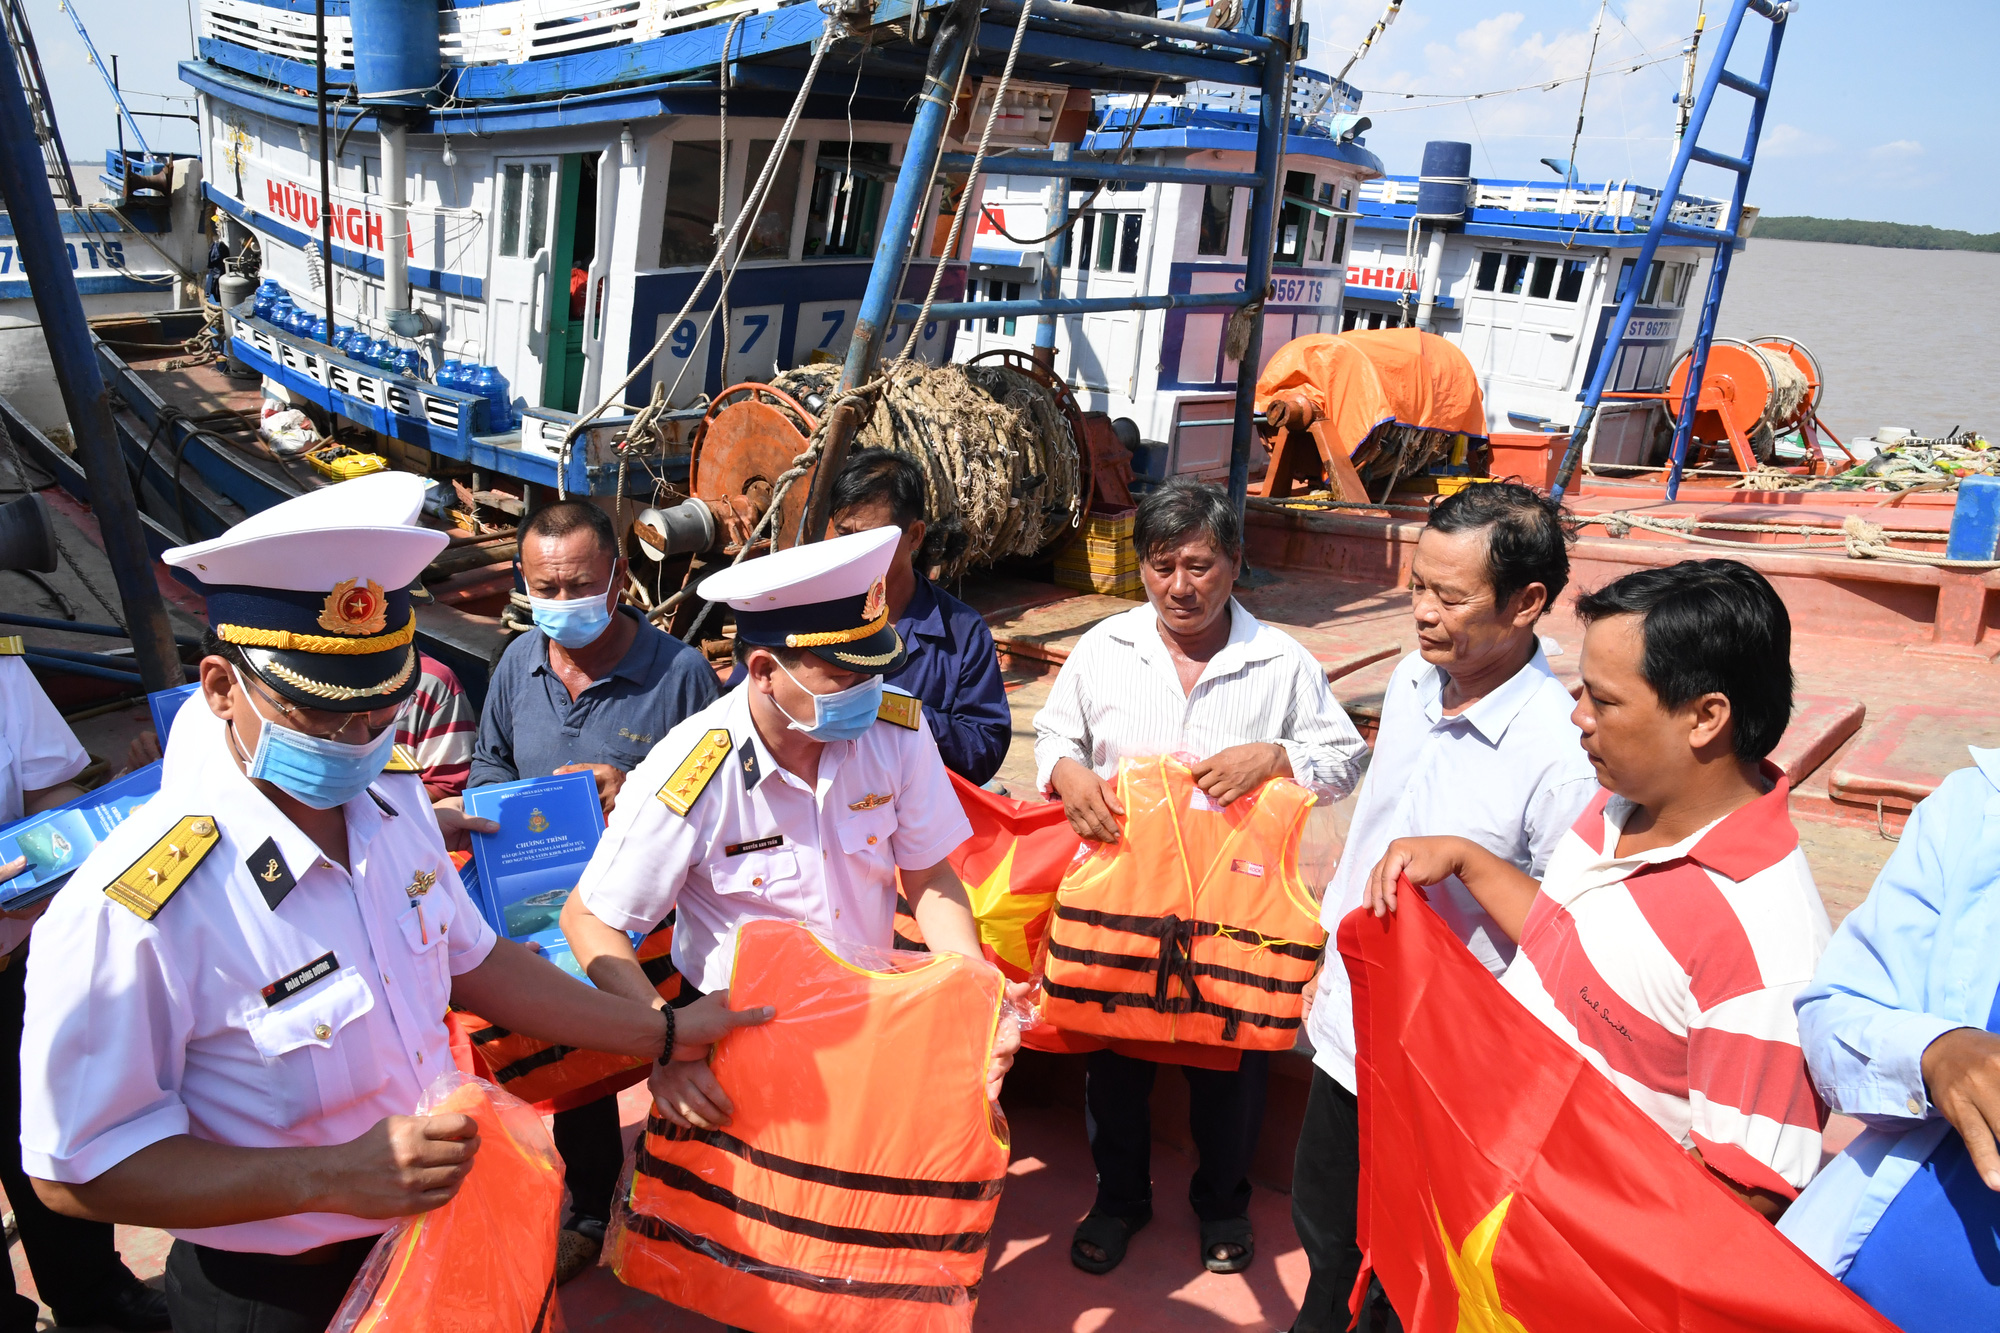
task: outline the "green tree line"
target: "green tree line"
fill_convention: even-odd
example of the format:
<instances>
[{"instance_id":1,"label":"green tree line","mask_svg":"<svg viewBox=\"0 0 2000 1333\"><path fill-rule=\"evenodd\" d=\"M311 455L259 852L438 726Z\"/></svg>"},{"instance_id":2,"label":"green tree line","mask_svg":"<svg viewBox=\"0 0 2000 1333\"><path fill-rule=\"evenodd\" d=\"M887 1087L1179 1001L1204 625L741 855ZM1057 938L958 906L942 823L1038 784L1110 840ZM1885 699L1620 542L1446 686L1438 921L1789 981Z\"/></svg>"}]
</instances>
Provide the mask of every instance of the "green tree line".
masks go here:
<instances>
[{"instance_id":1,"label":"green tree line","mask_svg":"<svg viewBox=\"0 0 2000 1333\"><path fill-rule=\"evenodd\" d=\"M1796 216L1790 217L1758 217L1752 238L1822 242L1894 248L2000 252L2000 232L1983 234L1900 223Z\"/></svg>"}]
</instances>

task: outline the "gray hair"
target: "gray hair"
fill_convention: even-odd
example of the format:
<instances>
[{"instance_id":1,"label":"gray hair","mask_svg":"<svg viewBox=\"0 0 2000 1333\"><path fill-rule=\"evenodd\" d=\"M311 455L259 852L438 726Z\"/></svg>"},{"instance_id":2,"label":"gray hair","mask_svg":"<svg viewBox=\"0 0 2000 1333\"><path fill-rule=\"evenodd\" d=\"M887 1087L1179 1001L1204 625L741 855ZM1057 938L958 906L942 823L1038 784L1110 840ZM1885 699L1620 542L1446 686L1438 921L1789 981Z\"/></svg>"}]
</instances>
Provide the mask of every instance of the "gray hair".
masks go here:
<instances>
[{"instance_id":1,"label":"gray hair","mask_svg":"<svg viewBox=\"0 0 2000 1333\"><path fill-rule=\"evenodd\" d=\"M1134 525L1133 544L1142 561L1160 549L1177 547L1193 535L1205 535L1220 554L1231 561L1241 558L1243 545L1241 521L1224 491L1190 478L1178 477L1161 484L1140 501Z\"/></svg>"}]
</instances>

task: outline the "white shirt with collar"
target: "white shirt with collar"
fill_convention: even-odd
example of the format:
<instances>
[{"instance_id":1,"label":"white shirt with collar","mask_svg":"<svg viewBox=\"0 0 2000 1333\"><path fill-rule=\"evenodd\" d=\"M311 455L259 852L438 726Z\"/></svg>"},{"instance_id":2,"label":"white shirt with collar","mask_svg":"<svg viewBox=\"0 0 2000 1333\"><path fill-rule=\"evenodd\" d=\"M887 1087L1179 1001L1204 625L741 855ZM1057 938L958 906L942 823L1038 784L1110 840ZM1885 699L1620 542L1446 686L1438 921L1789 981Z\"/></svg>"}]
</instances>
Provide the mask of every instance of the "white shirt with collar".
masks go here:
<instances>
[{"instance_id":1,"label":"white shirt with collar","mask_svg":"<svg viewBox=\"0 0 2000 1333\"><path fill-rule=\"evenodd\" d=\"M1575 703L1538 646L1533 659L1501 686L1454 717L1443 713L1444 672L1414 651L1398 664L1385 691L1380 726L1367 778L1358 797L1341 861L1323 902L1322 923L1333 933L1344 916L1359 906L1368 877L1394 838L1449 834L1469 838L1537 879L1570 826L1598 791L1598 781L1570 717ZM1307 1026L1317 1065L1352 1092L1355 1088L1352 1000L1347 973L1331 943ZM1515 946L1455 876L1429 890L1431 904L1483 965L1499 976L1515 955Z\"/></svg>"},{"instance_id":2,"label":"white shirt with collar","mask_svg":"<svg viewBox=\"0 0 2000 1333\"><path fill-rule=\"evenodd\" d=\"M205 708L187 707L171 730L164 770L177 778L112 832L57 895L38 925L28 968L22 1064L22 1162L29 1176L86 1183L150 1144L181 1134L240 1147L326 1146L353 1140L387 1115L413 1113L432 1080L453 1067L443 1018L453 978L483 963L496 939L461 887L417 776L386 774L345 806L351 873L332 862L246 778L231 757L224 723ZM149 922L102 892L187 816L211 817L222 837ZM175 1230L177 1237L223 1249L284 1255L385 1230L385 1220L310 1213L223 1227Z\"/></svg>"},{"instance_id":3,"label":"white shirt with collar","mask_svg":"<svg viewBox=\"0 0 2000 1333\"><path fill-rule=\"evenodd\" d=\"M1256 618L1231 598L1229 639L1205 666L1192 691L1183 691L1172 657L1159 634L1157 613L1150 602L1104 620L1084 634L1061 668L1048 699L1035 718L1037 785L1046 794L1056 762L1067 757L1109 779L1123 758L1185 752L1203 759L1232 746L1255 742L1280 743L1291 760L1294 778L1323 801L1343 797L1358 782L1364 742L1334 697L1319 663L1296 640Z\"/></svg>"},{"instance_id":4,"label":"white shirt with collar","mask_svg":"<svg viewBox=\"0 0 2000 1333\"><path fill-rule=\"evenodd\" d=\"M26 793L56 786L77 776L89 763L89 757L20 656L0 655L0 827L24 818ZM0 955L9 954L29 937L33 922L0 919Z\"/></svg>"},{"instance_id":5,"label":"white shirt with collar","mask_svg":"<svg viewBox=\"0 0 2000 1333\"><path fill-rule=\"evenodd\" d=\"M898 870L924 869L942 861L972 833L926 723L913 730L879 720L857 739L825 744L813 785L778 765L751 722L748 686L742 686L676 725L629 776L577 891L594 916L619 929L647 932L677 909L672 958L681 974L704 993L730 985L736 928L749 919L802 921L825 935L886 949L892 946ZM712 730L728 733L730 754L682 816L657 797Z\"/></svg>"}]
</instances>

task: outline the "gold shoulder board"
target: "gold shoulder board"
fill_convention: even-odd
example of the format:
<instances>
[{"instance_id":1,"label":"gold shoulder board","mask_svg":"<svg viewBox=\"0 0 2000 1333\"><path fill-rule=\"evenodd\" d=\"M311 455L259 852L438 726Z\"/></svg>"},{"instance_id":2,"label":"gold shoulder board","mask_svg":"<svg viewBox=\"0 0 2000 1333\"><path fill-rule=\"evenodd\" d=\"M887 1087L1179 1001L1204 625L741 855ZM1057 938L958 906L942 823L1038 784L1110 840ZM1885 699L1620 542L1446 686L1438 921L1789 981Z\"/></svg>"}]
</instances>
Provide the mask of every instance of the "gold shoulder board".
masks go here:
<instances>
[{"instance_id":1,"label":"gold shoulder board","mask_svg":"<svg viewBox=\"0 0 2000 1333\"><path fill-rule=\"evenodd\" d=\"M876 718L910 730L917 730L922 716L922 703L915 696L884 690Z\"/></svg>"},{"instance_id":2,"label":"gold shoulder board","mask_svg":"<svg viewBox=\"0 0 2000 1333\"><path fill-rule=\"evenodd\" d=\"M103 889L106 895L144 920L152 921L201 861L220 841L220 834L211 816L188 816L182 819L140 858Z\"/></svg>"},{"instance_id":3,"label":"gold shoulder board","mask_svg":"<svg viewBox=\"0 0 2000 1333\"><path fill-rule=\"evenodd\" d=\"M0 636L0 656L19 656L25 654L25 648L22 636L16 635Z\"/></svg>"},{"instance_id":4,"label":"gold shoulder board","mask_svg":"<svg viewBox=\"0 0 2000 1333\"><path fill-rule=\"evenodd\" d=\"M391 757L382 771L389 773L418 773L419 768L413 752L406 746L398 744L393 747Z\"/></svg>"},{"instance_id":5,"label":"gold shoulder board","mask_svg":"<svg viewBox=\"0 0 2000 1333\"><path fill-rule=\"evenodd\" d=\"M658 799L675 814L685 817L732 751L732 737L727 729L714 729L709 731L675 770L657 794Z\"/></svg>"}]
</instances>

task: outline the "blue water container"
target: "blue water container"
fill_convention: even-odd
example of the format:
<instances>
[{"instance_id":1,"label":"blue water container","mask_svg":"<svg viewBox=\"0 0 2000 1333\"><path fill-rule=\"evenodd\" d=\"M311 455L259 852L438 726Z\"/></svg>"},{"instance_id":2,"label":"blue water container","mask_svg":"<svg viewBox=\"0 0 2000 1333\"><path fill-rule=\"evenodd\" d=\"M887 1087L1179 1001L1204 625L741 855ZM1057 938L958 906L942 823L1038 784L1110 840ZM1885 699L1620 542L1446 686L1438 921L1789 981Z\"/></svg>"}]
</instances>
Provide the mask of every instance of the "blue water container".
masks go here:
<instances>
[{"instance_id":1,"label":"blue water container","mask_svg":"<svg viewBox=\"0 0 2000 1333\"><path fill-rule=\"evenodd\" d=\"M460 388L460 381L464 367L462 362L454 359L447 359L442 362L435 376L434 383L441 388L456 390Z\"/></svg>"},{"instance_id":2,"label":"blue water container","mask_svg":"<svg viewBox=\"0 0 2000 1333\"><path fill-rule=\"evenodd\" d=\"M384 339L377 337L368 340L360 354L360 359L373 366L384 369L391 363L392 349L389 343Z\"/></svg>"},{"instance_id":3,"label":"blue water container","mask_svg":"<svg viewBox=\"0 0 2000 1333\"><path fill-rule=\"evenodd\" d=\"M275 280L265 279L260 283L254 298L254 314L260 318L268 319L272 310L281 299L287 299L282 288Z\"/></svg>"},{"instance_id":4,"label":"blue water container","mask_svg":"<svg viewBox=\"0 0 2000 1333\"><path fill-rule=\"evenodd\" d=\"M400 345L392 350L388 368L401 376L413 378L420 378L421 360L414 348Z\"/></svg>"},{"instance_id":5,"label":"blue water container","mask_svg":"<svg viewBox=\"0 0 2000 1333\"><path fill-rule=\"evenodd\" d=\"M323 315L315 315L310 317L306 333L309 338L323 344L327 343L327 321Z\"/></svg>"},{"instance_id":6,"label":"blue water container","mask_svg":"<svg viewBox=\"0 0 2000 1333\"><path fill-rule=\"evenodd\" d=\"M1952 560L1989 561L1996 559L1996 547L2000 547L2000 477L1974 475L1961 480L1954 506L1945 555Z\"/></svg>"},{"instance_id":7,"label":"blue water container","mask_svg":"<svg viewBox=\"0 0 2000 1333\"><path fill-rule=\"evenodd\" d=\"M373 105L423 106L440 100L441 64L439 33L439 7L435 0L350 0L349 11L352 32L354 83L361 102Z\"/></svg>"},{"instance_id":8,"label":"blue water container","mask_svg":"<svg viewBox=\"0 0 2000 1333\"><path fill-rule=\"evenodd\" d=\"M484 397L489 403L489 432L500 433L513 429L517 422L508 381L495 367L481 365L475 372L467 389Z\"/></svg>"},{"instance_id":9,"label":"blue water container","mask_svg":"<svg viewBox=\"0 0 2000 1333\"><path fill-rule=\"evenodd\" d=\"M1427 218L1462 221L1466 213L1470 191L1471 144L1457 141L1432 141L1425 144L1418 189L1417 213Z\"/></svg>"}]
</instances>

